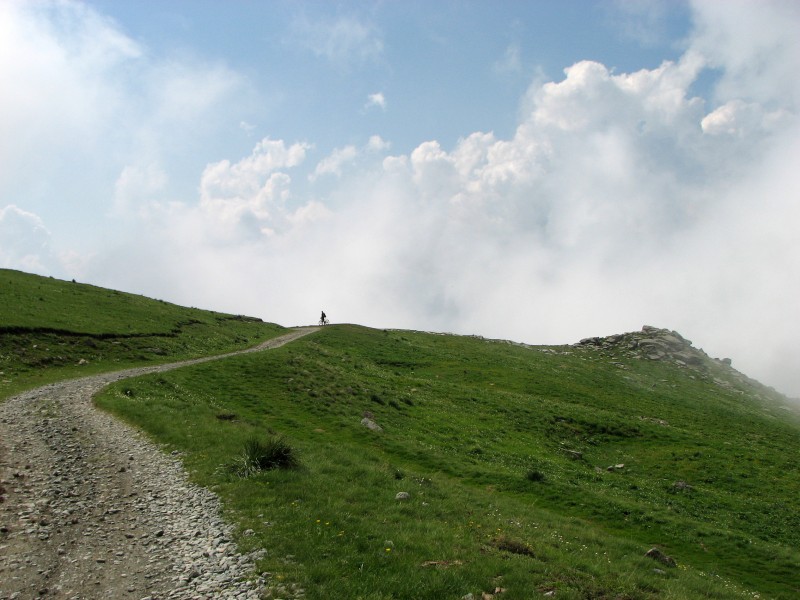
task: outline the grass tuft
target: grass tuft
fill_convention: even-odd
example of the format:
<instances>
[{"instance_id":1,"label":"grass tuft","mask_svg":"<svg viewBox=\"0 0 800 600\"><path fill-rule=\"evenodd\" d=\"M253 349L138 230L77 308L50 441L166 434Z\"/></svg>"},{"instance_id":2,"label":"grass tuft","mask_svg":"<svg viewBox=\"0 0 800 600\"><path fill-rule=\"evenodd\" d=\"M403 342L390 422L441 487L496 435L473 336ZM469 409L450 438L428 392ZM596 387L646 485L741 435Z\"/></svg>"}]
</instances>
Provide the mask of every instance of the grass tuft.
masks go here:
<instances>
[{"instance_id":1,"label":"grass tuft","mask_svg":"<svg viewBox=\"0 0 800 600\"><path fill-rule=\"evenodd\" d=\"M229 465L229 471L240 477L247 478L260 472L275 469L294 469L299 467L300 463L296 451L283 436L270 436L265 443L259 438L253 437L249 438L244 442L242 454Z\"/></svg>"},{"instance_id":2,"label":"grass tuft","mask_svg":"<svg viewBox=\"0 0 800 600\"><path fill-rule=\"evenodd\" d=\"M529 470L526 474L526 479L532 482L540 482L544 481L545 475L541 472L537 470Z\"/></svg>"},{"instance_id":3,"label":"grass tuft","mask_svg":"<svg viewBox=\"0 0 800 600\"><path fill-rule=\"evenodd\" d=\"M536 555L528 544L527 544L503 535L492 540L492 545L502 551L514 554L533 557Z\"/></svg>"}]
</instances>

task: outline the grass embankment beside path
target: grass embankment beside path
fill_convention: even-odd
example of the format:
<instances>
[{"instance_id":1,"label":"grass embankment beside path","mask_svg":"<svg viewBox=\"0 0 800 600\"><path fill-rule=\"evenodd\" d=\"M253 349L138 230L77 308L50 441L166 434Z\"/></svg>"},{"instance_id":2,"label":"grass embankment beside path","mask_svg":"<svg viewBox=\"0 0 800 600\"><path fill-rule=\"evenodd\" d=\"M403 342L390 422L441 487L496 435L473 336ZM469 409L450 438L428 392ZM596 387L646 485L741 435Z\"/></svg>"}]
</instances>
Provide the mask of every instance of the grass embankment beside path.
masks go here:
<instances>
[{"instance_id":1,"label":"grass embankment beside path","mask_svg":"<svg viewBox=\"0 0 800 600\"><path fill-rule=\"evenodd\" d=\"M244 349L285 332L283 327L253 318L183 307L137 295L4 269L0 269L0 400L30 388L61 380L131 367L164 363Z\"/></svg>"},{"instance_id":2,"label":"grass embankment beside path","mask_svg":"<svg viewBox=\"0 0 800 600\"><path fill-rule=\"evenodd\" d=\"M796 470L800 424L732 381L730 385L665 362L606 357L586 347L529 348L467 337L332 326L278 349L116 383L97 399L99 405L144 429L158 441L180 451L194 480L220 493L229 516L238 523L243 548L264 547L269 553L258 566L271 574L276 591L291 582L304 587L307 598L441 599L492 594L499 600L530 599L554 593L556 598L774 598L787 600L800 594L800 478ZM282 435L300 458L300 469L264 471L243 479L230 470L248 439ZM654 545L678 562L674 568L643 556ZM360 423L366 415L383 429L373 432Z\"/></svg>"}]
</instances>

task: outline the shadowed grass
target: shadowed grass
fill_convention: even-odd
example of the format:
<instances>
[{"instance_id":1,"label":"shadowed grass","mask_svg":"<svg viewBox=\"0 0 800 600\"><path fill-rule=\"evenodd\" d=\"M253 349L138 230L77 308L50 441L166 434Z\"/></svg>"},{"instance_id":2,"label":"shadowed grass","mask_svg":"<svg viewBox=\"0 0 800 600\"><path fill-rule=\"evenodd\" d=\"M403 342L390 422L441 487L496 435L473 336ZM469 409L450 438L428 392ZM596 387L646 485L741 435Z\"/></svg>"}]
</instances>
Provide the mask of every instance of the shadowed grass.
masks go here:
<instances>
[{"instance_id":1,"label":"shadowed grass","mask_svg":"<svg viewBox=\"0 0 800 600\"><path fill-rule=\"evenodd\" d=\"M137 366L162 363L243 349L280 334L286 329L253 318L188 308L131 294L8 270L0 269L0 400L27 389L55 381Z\"/></svg>"}]
</instances>

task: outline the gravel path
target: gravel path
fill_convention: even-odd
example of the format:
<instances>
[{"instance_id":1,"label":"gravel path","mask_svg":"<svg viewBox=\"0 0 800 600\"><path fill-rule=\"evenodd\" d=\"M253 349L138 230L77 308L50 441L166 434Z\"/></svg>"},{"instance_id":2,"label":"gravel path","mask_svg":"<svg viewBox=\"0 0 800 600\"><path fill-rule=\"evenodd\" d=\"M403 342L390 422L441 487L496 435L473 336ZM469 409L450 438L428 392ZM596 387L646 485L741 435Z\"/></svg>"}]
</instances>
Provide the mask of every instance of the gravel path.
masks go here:
<instances>
[{"instance_id":1,"label":"gravel path","mask_svg":"<svg viewBox=\"0 0 800 600\"><path fill-rule=\"evenodd\" d=\"M224 358L219 356L99 375L45 386L19 395L0 404L0 600L40 598L200 599L211 598L249 599L262 597L265 580L251 577L257 555L240 555L231 541L231 527L221 519L218 498L209 491L189 483L178 458L164 454L137 431L93 407L91 397L107 384L121 379ZM312 327L298 329L244 352L272 349L319 329Z\"/></svg>"}]
</instances>

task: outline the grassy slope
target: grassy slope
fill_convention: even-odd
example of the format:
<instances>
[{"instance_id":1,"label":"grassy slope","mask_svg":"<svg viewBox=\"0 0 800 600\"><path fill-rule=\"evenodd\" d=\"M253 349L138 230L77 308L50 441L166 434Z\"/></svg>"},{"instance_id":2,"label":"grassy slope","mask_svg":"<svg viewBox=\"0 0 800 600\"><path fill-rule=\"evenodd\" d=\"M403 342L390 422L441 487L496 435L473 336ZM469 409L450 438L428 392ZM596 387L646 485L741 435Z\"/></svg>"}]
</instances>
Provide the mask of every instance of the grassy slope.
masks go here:
<instances>
[{"instance_id":1,"label":"grassy slope","mask_svg":"<svg viewBox=\"0 0 800 600\"><path fill-rule=\"evenodd\" d=\"M615 358L627 368L615 366L598 351L584 348L529 348L464 337L334 326L277 350L118 383L97 401L185 454L184 459L196 480L217 490L241 528L254 531L239 542L270 550L260 567L272 573L276 588L289 580L305 586L308 598L456 598L504 587L503 600L533 598L555 589L559 598L795 598L800 592L800 481L796 469L800 422L776 401L735 383L725 388L707 377L658 362ZM294 472L270 471L242 481L219 468L237 457L244 440L254 435L285 434L299 451L304 467ZM677 560L678 568L667 568L642 556L654 544ZM367 411L385 430L374 434L358 423ZM409 502L395 501L398 490L412 493ZM678 480L691 484L690 490L675 487Z\"/></svg>"},{"instance_id":2,"label":"grassy slope","mask_svg":"<svg viewBox=\"0 0 800 600\"><path fill-rule=\"evenodd\" d=\"M183 307L135 295L8 270L0 269L0 399L25 389L61 379L138 365L160 363L241 349L282 333L283 328L254 319Z\"/></svg>"}]
</instances>

